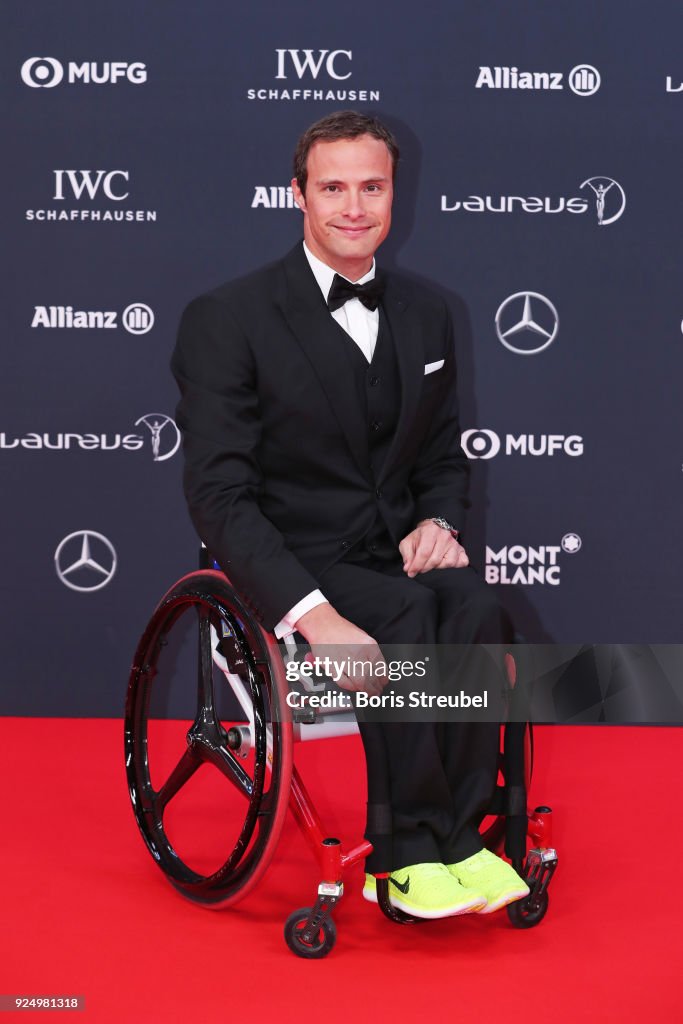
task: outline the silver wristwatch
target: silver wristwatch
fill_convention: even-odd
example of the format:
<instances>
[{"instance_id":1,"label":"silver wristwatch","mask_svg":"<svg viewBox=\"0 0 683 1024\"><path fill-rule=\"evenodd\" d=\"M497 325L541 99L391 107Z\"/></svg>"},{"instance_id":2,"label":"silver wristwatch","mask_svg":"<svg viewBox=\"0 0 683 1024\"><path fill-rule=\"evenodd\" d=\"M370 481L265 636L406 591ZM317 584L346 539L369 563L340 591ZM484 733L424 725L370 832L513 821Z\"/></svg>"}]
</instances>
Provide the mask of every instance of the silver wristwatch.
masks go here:
<instances>
[{"instance_id":1,"label":"silver wristwatch","mask_svg":"<svg viewBox=\"0 0 683 1024\"><path fill-rule=\"evenodd\" d=\"M442 517L430 517L429 521L433 522L441 528L450 532L451 536L458 540L459 537L459 530L455 528L452 524Z\"/></svg>"}]
</instances>

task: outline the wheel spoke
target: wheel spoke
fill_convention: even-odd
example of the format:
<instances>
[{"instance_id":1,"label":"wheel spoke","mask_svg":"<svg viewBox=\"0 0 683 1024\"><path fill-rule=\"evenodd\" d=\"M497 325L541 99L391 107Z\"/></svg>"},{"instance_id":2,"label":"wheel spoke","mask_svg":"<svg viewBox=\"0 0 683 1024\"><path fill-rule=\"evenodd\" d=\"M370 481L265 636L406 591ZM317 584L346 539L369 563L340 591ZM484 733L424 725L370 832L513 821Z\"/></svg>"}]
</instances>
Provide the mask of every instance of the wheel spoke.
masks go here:
<instances>
[{"instance_id":1,"label":"wheel spoke","mask_svg":"<svg viewBox=\"0 0 683 1024\"><path fill-rule=\"evenodd\" d=\"M214 747L211 752L210 760L221 772L245 797L250 798L253 791L253 781L231 752L223 747Z\"/></svg>"},{"instance_id":2,"label":"wheel spoke","mask_svg":"<svg viewBox=\"0 0 683 1024\"><path fill-rule=\"evenodd\" d=\"M156 802L158 813L160 818L167 804L194 774L202 762L191 749L187 749L156 796Z\"/></svg>"},{"instance_id":3,"label":"wheel spoke","mask_svg":"<svg viewBox=\"0 0 683 1024\"><path fill-rule=\"evenodd\" d=\"M213 664L212 659L209 610L202 606L198 606L199 622L198 686L197 721L211 721L215 720L214 699Z\"/></svg>"}]
</instances>

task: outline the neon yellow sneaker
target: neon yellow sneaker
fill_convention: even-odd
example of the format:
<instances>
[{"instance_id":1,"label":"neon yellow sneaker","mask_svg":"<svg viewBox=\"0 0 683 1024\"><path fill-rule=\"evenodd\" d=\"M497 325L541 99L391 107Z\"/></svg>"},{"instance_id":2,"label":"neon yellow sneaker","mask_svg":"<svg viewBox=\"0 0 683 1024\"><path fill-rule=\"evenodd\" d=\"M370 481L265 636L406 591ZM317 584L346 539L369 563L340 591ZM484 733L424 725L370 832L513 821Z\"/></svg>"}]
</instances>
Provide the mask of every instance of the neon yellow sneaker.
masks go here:
<instances>
[{"instance_id":1,"label":"neon yellow sneaker","mask_svg":"<svg viewBox=\"0 0 683 1024\"><path fill-rule=\"evenodd\" d=\"M481 890L465 887L441 863L426 863L406 867L392 871L389 880L389 898L393 906L415 917L434 919L481 911L486 905L486 898L481 894ZM376 884L374 876L367 874L362 897L371 902L377 902Z\"/></svg>"},{"instance_id":2,"label":"neon yellow sneaker","mask_svg":"<svg viewBox=\"0 0 683 1024\"><path fill-rule=\"evenodd\" d=\"M370 902L376 903L378 902L376 886L376 879L374 875L366 873L365 876L365 880L362 893L364 899Z\"/></svg>"},{"instance_id":3,"label":"neon yellow sneaker","mask_svg":"<svg viewBox=\"0 0 683 1024\"><path fill-rule=\"evenodd\" d=\"M485 895L488 904L479 912L489 914L519 899L526 897L531 890L510 864L495 855L485 848L478 853L458 863L447 865L448 872L464 886L479 891Z\"/></svg>"}]
</instances>

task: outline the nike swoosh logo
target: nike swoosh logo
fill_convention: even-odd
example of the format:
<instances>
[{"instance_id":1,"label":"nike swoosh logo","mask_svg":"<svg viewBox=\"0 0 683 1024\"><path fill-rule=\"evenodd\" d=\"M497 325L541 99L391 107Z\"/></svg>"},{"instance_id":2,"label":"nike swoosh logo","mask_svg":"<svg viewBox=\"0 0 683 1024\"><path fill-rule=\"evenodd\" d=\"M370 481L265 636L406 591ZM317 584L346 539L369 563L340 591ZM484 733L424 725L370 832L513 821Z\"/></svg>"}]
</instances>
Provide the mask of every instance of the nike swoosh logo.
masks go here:
<instances>
[{"instance_id":1,"label":"nike swoosh logo","mask_svg":"<svg viewBox=\"0 0 683 1024\"><path fill-rule=\"evenodd\" d=\"M400 891L405 895L407 895L409 891L410 885L410 879L409 875L404 884L400 883L390 876L389 881Z\"/></svg>"}]
</instances>

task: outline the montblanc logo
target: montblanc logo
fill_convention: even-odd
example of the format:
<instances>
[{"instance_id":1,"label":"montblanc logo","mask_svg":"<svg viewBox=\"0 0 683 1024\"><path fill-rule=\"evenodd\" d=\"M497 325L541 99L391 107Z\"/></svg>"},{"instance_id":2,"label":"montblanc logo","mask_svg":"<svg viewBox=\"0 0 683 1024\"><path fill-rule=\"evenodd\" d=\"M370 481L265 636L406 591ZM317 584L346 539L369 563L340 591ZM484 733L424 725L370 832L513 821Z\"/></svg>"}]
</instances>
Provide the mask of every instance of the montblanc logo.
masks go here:
<instances>
[{"instance_id":1,"label":"montblanc logo","mask_svg":"<svg viewBox=\"0 0 683 1024\"><path fill-rule=\"evenodd\" d=\"M557 587L561 581L560 553L575 554L581 549L582 543L580 536L575 533L566 533L558 545L543 545L535 547L520 545L507 545L497 550L487 546L485 576L487 583L507 585L523 585L546 584Z\"/></svg>"},{"instance_id":2,"label":"montblanc logo","mask_svg":"<svg viewBox=\"0 0 683 1024\"><path fill-rule=\"evenodd\" d=\"M592 176L578 186L580 190L587 189L587 194L583 196L548 196L488 195L484 196L473 194L464 199L453 199L443 193L441 197L441 211L449 213L457 212L474 213L515 214L537 213L552 214L585 214L594 206L598 226L606 226L615 222L622 216L626 205L626 196L623 188L614 178L603 176ZM590 190L594 193L593 202L589 197Z\"/></svg>"},{"instance_id":3,"label":"montblanc logo","mask_svg":"<svg viewBox=\"0 0 683 1024\"><path fill-rule=\"evenodd\" d=\"M461 444L467 457L472 460L482 459L489 460L501 453L507 456L551 456L561 454L576 457L584 454L584 439L578 434L515 434L509 433L502 436L492 430L484 428L465 430L461 437Z\"/></svg>"},{"instance_id":4,"label":"montblanc logo","mask_svg":"<svg viewBox=\"0 0 683 1024\"><path fill-rule=\"evenodd\" d=\"M137 335L148 333L153 327L155 319L152 309L144 303L134 303L127 306L121 314L120 321L118 311L88 310L76 309L72 306L35 306L30 326L34 328L57 329L116 329L121 326L130 333Z\"/></svg>"},{"instance_id":5,"label":"montblanc logo","mask_svg":"<svg viewBox=\"0 0 683 1024\"><path fill-rule=\"evenodd\" d=\"M672 76L667 76L666 81L666 92L671 93L683 93L683 82L679 82L676 84L674 84L674 80Z\"/></svg>"},{"instance_id":6,"label":"montblanc logo","mask_svg":"<svg viewBox=\"0 0 683 1024\"><path fill-rule=\"evenodd\" d=\"M565 76L563 72L540 72L520 71L516 66L480 66L475 85L478 89L484 88L501 90L563 91L565 87ZM587 64L581 64L574 67L566 76L566 83L571 91L579 96L592 96L601 86L601 76L596 68Z\"/></svg>"},{"instance_id":7,"label":"montblanc logo","mask_svg":"<svg viewBox=\"0 0 683 1024\"><path fill-rule=\"evenodd\" d=\"M106 452L121 451L132 452L144 450L148 444L154 462L168 461L178 452L181 441L181 436L175 421L165 413L144 414L136 420L134 426L146 428L139 433L51 432L29 432L21 436L0 431L0 451L16 450L64 452L76 450Z\"/></svg>"},{"instance_id":8,"label":"montblanc logo","mask_svg":"<svg viewBox=\"0 0 683 1024\"><path fill-rule=\"evenodd\" d=\"M352 62L354 54L349 49L294 49L276 48L275 53L275 71L274 80L287 82L287 86L248 88L247 95L248 100L277 101L379 102L381 92L377 89L340 87L338 83L347 83L353 74Z\"/></svg>"},{"instance_id":9,"label":"montblanc logo","mask_svg":"<svg viewBox=\"0 0 683 1024\"><path fill-rule=\"evenodd\" d=\"M299 208L297 203L295 202L291 186L255 186L253 198L251 204L251 208L282 209L288 209Z\"/></svg>"},{"instance_id":10,"label":"montblanc logo","mask_svg":"<svg viewBox=\"0 0 683 1024\"><path fill-rule=\"evenodd\" d=\"M122 81L137 85L145 83L147 79L147 71L145 63L120 61L102 62L79 62L71 61L65 64L53 57L32 57L23 62L20 73L22 81L31 88L53 88L63 83L74 84L92 84L96 85L117 84Z\"/></svg>"},{"instance_id":11,"label":"montblanc logo","mask_svg":"<svg viewBox=\"0 0 683 1024\"><path fill-rule=\"evenodd\" d=\"M157 220L157 211L151 210L124 208L120 205L130 197L131 179L129 170L118 169L56 169L52 171L53 179L52 199L59 205L49 209L27 209L25 216L28 221L62 221L117 222L152 222ZM67 202L92 203L102 200L111 205L102 209L89 206L68 209L61 205Z\"/></svg>"}]
</instances>

